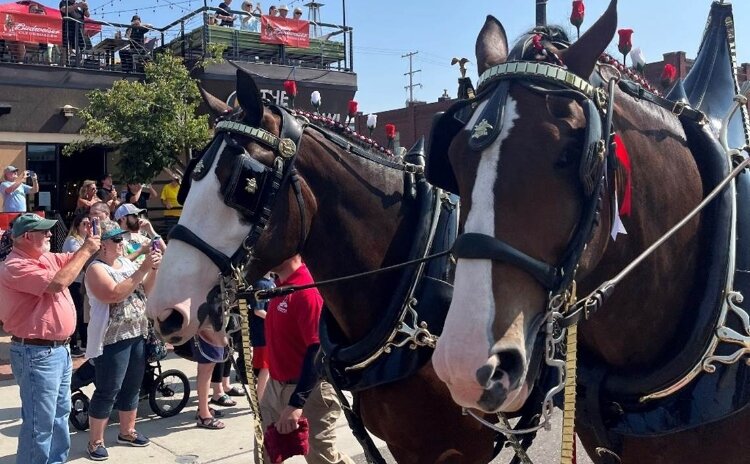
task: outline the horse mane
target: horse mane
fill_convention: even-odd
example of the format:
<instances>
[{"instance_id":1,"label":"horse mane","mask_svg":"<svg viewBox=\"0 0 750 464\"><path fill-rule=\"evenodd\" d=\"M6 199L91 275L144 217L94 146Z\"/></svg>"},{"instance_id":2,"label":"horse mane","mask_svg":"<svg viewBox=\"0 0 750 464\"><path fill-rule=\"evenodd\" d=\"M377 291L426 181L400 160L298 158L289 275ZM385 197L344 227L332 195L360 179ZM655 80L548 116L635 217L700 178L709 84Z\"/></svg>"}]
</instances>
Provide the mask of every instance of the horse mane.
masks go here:
<instances>
[{"instance_id":1,"label":"horse mane","mask_svg":"<svg viewBox=\"0 0 750 464\"><path fill-rule=\"evenodd\" d=\"M332 132L348 141L369 152L391 161L394 154L391 150L384 147L371 138L357 132L346 125L339 122L331 118L317 113L313 113L302 110L283 107L293 115L304 117L320 130Z\"/></svg>"}]
</instances>

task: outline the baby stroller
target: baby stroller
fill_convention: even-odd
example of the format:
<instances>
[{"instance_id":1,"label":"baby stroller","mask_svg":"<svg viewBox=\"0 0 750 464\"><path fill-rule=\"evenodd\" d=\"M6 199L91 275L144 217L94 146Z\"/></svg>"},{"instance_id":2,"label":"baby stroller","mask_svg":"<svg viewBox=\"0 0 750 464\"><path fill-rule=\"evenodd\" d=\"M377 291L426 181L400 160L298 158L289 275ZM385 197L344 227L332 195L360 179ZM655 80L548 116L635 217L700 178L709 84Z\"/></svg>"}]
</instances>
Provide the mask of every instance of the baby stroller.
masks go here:
<instances>
[{"instance_id":1,"label":"baby stroller","mask_svg":"<svg viewBox=\"0 0 750 464\"><path fill-rule=\"evenodd\" d=\"M140 396L141 401L148 398L150 407L154 413L161 417L171 417L179 414L188 402L190 394L190 387L188 378L182 371L175 369L162 371L160 359L147 361ZM71 400L72 406L69 419L72 426L77 430L84 431L89 428L89 399L80 389L94 382L95 376L95 367L91 360L87 360L72 374L71 385Z\"/></svg>"}]
</instances>

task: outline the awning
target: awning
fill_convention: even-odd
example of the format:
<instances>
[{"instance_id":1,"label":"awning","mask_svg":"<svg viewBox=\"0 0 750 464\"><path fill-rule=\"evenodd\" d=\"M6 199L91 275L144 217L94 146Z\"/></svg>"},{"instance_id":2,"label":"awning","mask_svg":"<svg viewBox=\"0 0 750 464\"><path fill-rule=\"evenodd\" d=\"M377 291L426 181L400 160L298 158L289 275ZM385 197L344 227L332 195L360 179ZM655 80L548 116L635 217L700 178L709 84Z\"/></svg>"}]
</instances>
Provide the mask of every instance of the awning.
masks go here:
<instances>
[{"instance_id":1,"label":"awning","mask_svg":"<svg viewBox=\"0 0 750 464\"><path fill-rule=\"evenodd\" d=\"M56 45L62 45L62 15L58 8L48 7L32 0L23 0L15 2L0 4L0 40L15 41L29 43L48 43ZM84 28L86 35L91 36L101 32L101 23L85 18Z\"/></svg>"}]
</instances>

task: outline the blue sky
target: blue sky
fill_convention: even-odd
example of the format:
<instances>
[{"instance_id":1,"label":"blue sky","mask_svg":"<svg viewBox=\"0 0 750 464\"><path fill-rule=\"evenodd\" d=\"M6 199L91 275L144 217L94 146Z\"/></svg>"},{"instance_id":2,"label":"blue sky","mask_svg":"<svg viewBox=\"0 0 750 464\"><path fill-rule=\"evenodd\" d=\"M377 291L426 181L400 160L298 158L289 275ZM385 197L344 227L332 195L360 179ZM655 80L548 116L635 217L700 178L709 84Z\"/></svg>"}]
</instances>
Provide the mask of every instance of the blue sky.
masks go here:
<instances>
[{"instance_id":1,"label":"blue sky","mask_svg":"<svg viewBox=\"0 0 750 464\"><path fill-rule=\"evenodd\" d=\"M347 25L354 28L354 68L358 75L358 91L356 97L365 113L403 107L408 96L404 87L407 83L408 60L400 57L408 52L419 51L414 58L414 69L422 69L414 78L424 87L415 89L415 99L434 102L446 88L451 96L455 96L458 70L449 64L452 56L465 56L474 62L474 44L487 14L492 14L502 22L511 40L534 25L535 0L377 0L345 0ZM681 50L694 57L705 25L711 0L619 0L619 27L634 28L633 43L644 51L647 61L658 61L665 52ZM144 21L159 27L202 5L202 0L88 0L93 17L113 22L127 22L132 14L135 7ZM750 62L750 0L735 0L734 5L739 62ZM569 27L573 37L576 33L568 21L571 7L571 0L548 0L548 22ZM318 0L326 4L321 10L321 21L342 24L342 0ZM586 0L586 14L583 29L591 25L610 3L606 0ZM476 82L476 68L470 62L469 74ZM300 6L309 0L288 1L289 6ZM615 56L619 56L614 41L609 50ZM261 0L262 5L266 10L271 2ZM233 7L239 8L240 0L235 0ZM218 0L208 3L217 6Z\"/></svg>"}]
</instances>

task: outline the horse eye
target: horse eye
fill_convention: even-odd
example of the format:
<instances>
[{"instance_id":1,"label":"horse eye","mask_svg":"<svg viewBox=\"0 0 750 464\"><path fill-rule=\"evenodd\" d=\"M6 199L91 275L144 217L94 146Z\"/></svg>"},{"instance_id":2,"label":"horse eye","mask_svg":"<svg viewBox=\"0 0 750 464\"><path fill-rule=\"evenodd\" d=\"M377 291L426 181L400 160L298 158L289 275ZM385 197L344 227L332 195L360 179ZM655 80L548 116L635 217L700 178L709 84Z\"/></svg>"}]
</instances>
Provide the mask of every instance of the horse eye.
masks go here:
<instances>
[{"instance_id":1,"label":"horse eye","mask_svg":"<svg viewBox=\"0 0 750 464\"><path fill-rule=\"evenodd\" d=\"M573 105L571 99L552 96L546 96L546 104L549 114L556 118L564 119L565 118L569 118L573 116Z\"/></svg>"},{"instance_id":2,"label":"horse eye","mask_svg":"<svg viewBox=\"0 0 750 464\"><path fill-rule=\"evenodd\" d=\"M563 142L563 146L564 148L561 155L554 164L554 168L563 169L568 168L579 160L582 152L584 132L581 128L573 132L568 140Z\"/></svg>"}]
</instances>

